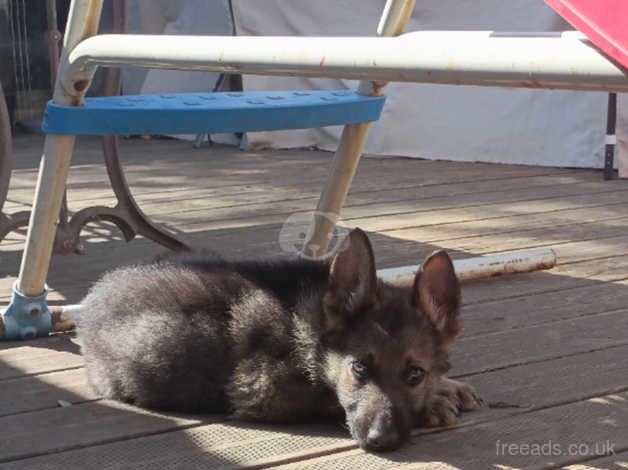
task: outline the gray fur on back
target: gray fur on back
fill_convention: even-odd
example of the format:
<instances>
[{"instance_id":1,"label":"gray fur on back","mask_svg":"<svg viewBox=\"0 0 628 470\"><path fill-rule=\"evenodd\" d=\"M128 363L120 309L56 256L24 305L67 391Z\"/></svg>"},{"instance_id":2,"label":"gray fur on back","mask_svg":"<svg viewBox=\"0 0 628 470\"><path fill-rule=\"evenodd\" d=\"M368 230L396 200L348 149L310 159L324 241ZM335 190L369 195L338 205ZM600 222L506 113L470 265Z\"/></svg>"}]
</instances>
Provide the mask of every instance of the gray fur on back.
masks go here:
<instances>
[{"instance_id":1,"label":"gray fur on back","mask_svg":"<svg viewBox=\"0 0 628 470\"><path fill-rule=\"evenodd\" d=\"M149 265L125 267L109 273L96 283L82 302L84 313L78 321L78 332L91 386L101 395L145 407L192 412L232 412L241 417L259 420L288 421L319 413L326 408L336 411L337 403L330 389L318 380L315 361L321 310L320 303L326 280L327 266L315 267L310 274L296 284L302 288L288 296L282 296L285 280L280 278L273 284L272 273L285 272L281 267L246 265L240 275L237 267L219 264L201 267L166 262Z\"/></svg>"}]
</instances>

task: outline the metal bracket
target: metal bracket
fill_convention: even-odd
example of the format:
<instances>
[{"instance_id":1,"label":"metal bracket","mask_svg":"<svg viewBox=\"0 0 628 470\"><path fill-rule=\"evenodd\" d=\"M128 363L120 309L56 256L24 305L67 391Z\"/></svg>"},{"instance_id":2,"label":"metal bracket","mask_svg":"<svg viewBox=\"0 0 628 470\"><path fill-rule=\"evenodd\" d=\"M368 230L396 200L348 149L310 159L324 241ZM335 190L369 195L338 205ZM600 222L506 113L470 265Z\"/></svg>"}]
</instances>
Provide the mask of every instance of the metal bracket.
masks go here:
<instances>
[{"instance_id":1,"label":"metal bracket","mask_svg":"<svg viewBox=\"0 0 628 470\"><path fill-rule=\"evenodd\" d=\"M28 339L40 336L47 336L52 330L52 315L46 303L47 289L39 296L35 297L28 297L19 291L15 282L12 291L12 299L7 309L2 312L2 318L4 325L4 339L12 340L21 339Z\"/></svg>"}]
</instances>

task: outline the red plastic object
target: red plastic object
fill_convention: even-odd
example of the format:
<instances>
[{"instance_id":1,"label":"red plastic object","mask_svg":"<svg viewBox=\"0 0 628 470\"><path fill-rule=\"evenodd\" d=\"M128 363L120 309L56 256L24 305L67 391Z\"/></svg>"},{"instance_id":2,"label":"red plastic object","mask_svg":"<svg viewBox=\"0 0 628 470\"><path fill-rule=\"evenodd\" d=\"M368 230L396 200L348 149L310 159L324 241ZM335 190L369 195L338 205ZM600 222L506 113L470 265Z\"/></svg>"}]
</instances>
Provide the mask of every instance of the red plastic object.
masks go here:
<instances>
[{"instance_id":1,"label":"red plastic object","mask_svg":"<svg viewBox=\"0 0 628 470\"><path fill-rule=\"evenodd\" d=\"M599 48L622 65L628 68L628 0L545 0L545 2L567 21L584 34Z\"/></svg>"}]
</instances>

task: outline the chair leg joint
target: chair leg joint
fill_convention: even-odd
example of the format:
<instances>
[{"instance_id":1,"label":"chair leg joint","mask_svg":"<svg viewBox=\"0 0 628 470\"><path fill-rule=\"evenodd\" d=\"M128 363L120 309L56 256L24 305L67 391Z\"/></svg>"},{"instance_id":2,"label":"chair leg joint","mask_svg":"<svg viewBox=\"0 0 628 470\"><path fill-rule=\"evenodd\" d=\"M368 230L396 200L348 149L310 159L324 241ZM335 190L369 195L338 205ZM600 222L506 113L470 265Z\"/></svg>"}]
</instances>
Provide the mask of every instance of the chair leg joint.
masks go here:
<instances>
[{"instance_id":1,"label":"chair leg joint","mask_svg":"<svg viewBox=\"0 0 628 470\"><path fill-rule=\"evenodd\" d=\"M12 299L7 309L2 312L2 317L4 333L4 339L11 340L24 339L28 339L40 336L46 336L52 331L52 318L51 313L46 302L47 292L46 288L41 295L34 297L29 297L20 292L16 282L13 286Z\"/></svg>"}]
</instances>

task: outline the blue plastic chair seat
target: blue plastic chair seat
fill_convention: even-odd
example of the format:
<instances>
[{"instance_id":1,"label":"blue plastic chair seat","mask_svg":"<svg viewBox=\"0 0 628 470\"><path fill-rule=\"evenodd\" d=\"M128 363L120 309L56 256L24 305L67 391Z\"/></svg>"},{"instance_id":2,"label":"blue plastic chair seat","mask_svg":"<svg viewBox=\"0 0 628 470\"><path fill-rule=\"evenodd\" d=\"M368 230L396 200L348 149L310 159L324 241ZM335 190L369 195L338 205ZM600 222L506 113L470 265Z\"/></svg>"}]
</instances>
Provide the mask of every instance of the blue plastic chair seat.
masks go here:
<instances>
[{"instance_id":1,"label":"blue plastic chair seat","mask_svg":"<svg viewBox=\"0 0 628 470\"><path fill-rule=\"evenodd\" d=\"M363 96L354 91L347 90L311 91L192 93L85 98L83 106L74 107L48 103L42 127L45 133L77 135L125 135L226 133L311 128L376 121L380 116L385 98Z\"/></svg>"}]
</instances>

